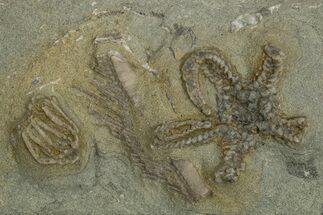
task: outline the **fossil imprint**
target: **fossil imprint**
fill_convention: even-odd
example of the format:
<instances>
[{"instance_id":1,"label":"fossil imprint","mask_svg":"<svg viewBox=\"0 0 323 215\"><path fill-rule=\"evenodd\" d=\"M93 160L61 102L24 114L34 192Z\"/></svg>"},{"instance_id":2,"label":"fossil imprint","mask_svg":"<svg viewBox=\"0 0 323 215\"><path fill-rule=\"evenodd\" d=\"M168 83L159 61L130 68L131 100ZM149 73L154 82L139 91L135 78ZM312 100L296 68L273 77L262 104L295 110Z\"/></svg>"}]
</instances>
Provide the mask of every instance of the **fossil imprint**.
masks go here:
<instances>
[{"instance_id":1,"label":"fossil imprint","mask_svg":"<svg viewBox=\"0 0 323 215\"><path fill-rule=\"evenodd\" d=\"M287 144L295 144L300 142L307 123L305 117L286 117L278 107L277 88L277 84L282 73L283 69L283 61L285 54L279 49L271 44L264 47L264 58L262 66L259 72L250 79L244 79L236 72L234 67L221 55L220 51L214 48L209 48L197 50L187 55L182 62L181 68L184 84L188 95L193 104L204 114L206 119L199 120L172 121L158 126L155 130L155 139L154 143L157 147L164 148L179 148L213 142L219 142L223 153L223 162L215 173L215 181L220 182L232 182L236 181L241 170L245 169L244 157L255 145L260 138L267 137L272 137L280 140ZM200 79L202 75L208 79L214 86L216 91L216 104L210 104L206 99L201 90Z\"/></svg>"}]
</instances>

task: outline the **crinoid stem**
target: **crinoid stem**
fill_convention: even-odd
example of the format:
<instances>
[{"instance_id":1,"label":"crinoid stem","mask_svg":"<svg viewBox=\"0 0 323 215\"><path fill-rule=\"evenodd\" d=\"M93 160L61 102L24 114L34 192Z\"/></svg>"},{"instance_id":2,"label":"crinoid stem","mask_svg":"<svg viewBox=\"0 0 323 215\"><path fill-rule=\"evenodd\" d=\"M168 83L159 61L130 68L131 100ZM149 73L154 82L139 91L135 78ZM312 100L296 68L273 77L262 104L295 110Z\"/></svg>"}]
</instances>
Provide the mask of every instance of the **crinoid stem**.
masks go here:
<instances>
[{"instance_id":1,"label":"crinoid stem","mask_svg":"<svg viewBox=\"0 0 323 215\"><path fill-rule=\"evenodd\" d=\"M114 50L110 50L112 51L109 51L109 55L113 64L118 77L120 81L127 93L129 97L133 100L134 104L137 104L139 100L136 90L137 82L137 77L134 71L129 64L125 58L118 52Z\"/></svg>"}]
</instances>

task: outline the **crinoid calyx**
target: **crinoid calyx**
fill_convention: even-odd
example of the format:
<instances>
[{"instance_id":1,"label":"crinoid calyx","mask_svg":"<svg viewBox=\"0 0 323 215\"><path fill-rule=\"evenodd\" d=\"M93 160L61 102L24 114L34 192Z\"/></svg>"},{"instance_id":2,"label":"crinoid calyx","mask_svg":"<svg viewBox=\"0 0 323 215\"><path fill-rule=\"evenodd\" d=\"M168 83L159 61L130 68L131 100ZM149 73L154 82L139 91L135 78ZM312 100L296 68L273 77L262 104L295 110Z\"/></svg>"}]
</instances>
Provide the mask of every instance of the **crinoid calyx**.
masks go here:
<instances>
[{"instance_id":1,"label":"crinoid calyx","mask_svg":"<svg viewBox=\"0 0 323 215\"><path fill-rule=\"evenodd\" d=\"M43 173L48 172L62 174L61 170L68 168L69 169L65 174L73 173L70 168L76 170L81 168L83 162L82 158L86 153L86 146L81 140L80 135L80 131L77 125L62 107L56 96L43 96L39 95L34 97L33 97L28 105L28 109L23 120L18 125L13 135L15 140L14 147L16 150L16 156L18 163L26 167L26 165L31 166L31 169L37 168Z\"/></svg>"},{"instance_id":2,"label":"crinoid calyx","mask_svg":"<svg viewBox=\"0 0 323 215\"><path fill-rule=\"evenodd\" d=\"M29 112L28 116L24 123L21 125L22 129L21 134L23 140L26 146L36 161L42 164L67 164L76 162L79 158L80 151L79 146L78 129L74 122L66 115L59 105L56 97L52 96L53 97L34 98L28 108Z\"/></svg>"}]
</instances>

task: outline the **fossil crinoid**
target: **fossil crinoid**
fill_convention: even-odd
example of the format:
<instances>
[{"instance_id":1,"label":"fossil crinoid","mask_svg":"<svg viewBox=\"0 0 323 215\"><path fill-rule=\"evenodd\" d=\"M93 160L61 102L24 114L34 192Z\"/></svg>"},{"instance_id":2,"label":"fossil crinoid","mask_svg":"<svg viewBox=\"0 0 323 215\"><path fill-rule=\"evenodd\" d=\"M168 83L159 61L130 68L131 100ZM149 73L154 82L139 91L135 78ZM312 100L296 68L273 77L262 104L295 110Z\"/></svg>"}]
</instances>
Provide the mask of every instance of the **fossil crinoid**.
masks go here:
<instances>
[{"instance_id":1,"label":"fossil crinoid","mask_svg":"<svg viewBox=\"0 0 323 215\"><path fill-rule=\"evenodd\" d=\"M44 164L67 164L76 162L79 158L80 154L79 145L78 129L75 123L63 111L58 102L56 97L53 96L47 97L40 98L34 97L28 108L29 110L27 119L21 125L21 136L29 151L37 162Z\"/></svg>"},{"instance_id":2,"label":"fossil crinoid","mask_svg":"<svg viewBox=\"0 0 323 215\"><path fill-rule=\"evenodd\" d=\"M27 111L22 121L18 125L13 134L14 138L14 148L16 151L16 157L18 162L27 168L26 171L31 171L37 169L42 173L59 174L70 174L80 169L80 167L87 161L83 159L87 153L86 143L82 142L79 128L73 120L62 107L56 96L50 96L37 95L33 97L28 105ZM65 169L68 169L65 173Z\"/></svg>"}]
</instances>

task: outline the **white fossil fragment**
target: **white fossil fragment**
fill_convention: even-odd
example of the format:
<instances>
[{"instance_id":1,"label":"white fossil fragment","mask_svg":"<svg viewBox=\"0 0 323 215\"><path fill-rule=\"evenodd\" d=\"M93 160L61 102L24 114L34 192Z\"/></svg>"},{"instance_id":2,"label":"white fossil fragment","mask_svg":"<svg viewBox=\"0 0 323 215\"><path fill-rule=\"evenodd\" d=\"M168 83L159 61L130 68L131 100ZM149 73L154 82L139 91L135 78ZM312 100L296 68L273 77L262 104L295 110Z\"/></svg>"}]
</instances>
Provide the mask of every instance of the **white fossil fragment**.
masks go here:
<instances>
[{"instance_id":1,"label":"white fossil fragment","mask_svg":"<svg viewBox=\"0 0 323 215\"><path fill-rule=\"evenodd\" d=\"M189 186L192 190L195 195L199 197L206 197L212 194L212 192L207 185L203 180L196 169L191 162L184 160L177 160L172 162L176 165L176 167L180 172L185 179Z\"/></svg>"},{"instance_id":2,"label":"white fossil fragment","mask_svg":"<svg viewBox=\"0 0 323 215\"><path fill-rule=\"evenodd\" d=\"M109 50L109 55L113 64L118 77L124 88L128 94L130 98L134 101L135 104L138 103L139 98L136 92L137 80L137 76L125 58L118 51L112 50L110 52Z\"/></svg>"},{"instance_id":3,"label":"white fossil fragment","mask_svg":"<svg viewBox=\"0 0 323 215\"><path fill-rule=\"evenodd\" d=\"M230 32L236 32L240 30L240 29L250 25L255 25L259 23L263 18L263 16L259 13L251 14L247 13L239 16L234 20L231 23L230 28Z\"/></svg>"},{"instance_id":4,"label":"white fossil fragment","mask_svg":"<svg viewBox=\"0 0 323 215\"><path fill-rule=\"evenodd\" d=\"M279 8L280 8L281 4L278 4L267 8L263 8L258 11L254 13L247 13L240 15L231 22L230 25L229 31L232 33L237 32L241 29L248 26L252 26L254 27L262 21L264 17L269 16L271 16L273 13L278 12Z\"/></svg>"}]
</instances>

